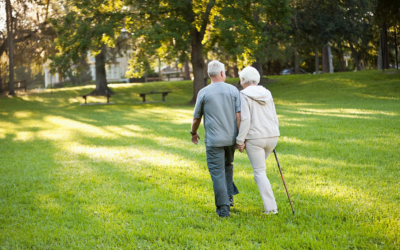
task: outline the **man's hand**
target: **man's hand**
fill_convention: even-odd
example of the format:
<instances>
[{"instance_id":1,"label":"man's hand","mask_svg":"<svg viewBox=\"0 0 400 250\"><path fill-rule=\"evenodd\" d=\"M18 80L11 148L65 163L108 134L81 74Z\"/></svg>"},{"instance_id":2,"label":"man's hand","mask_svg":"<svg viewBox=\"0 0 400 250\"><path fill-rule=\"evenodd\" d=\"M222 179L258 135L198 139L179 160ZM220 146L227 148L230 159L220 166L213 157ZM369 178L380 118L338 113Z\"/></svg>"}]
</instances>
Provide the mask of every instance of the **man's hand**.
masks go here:
<instances>
[{"instance_id":1,"label":"man's hand","mask_svg":"<svg viewBox=\"0 0 400 250\"><path fill-rule=\"evenodd\" d=\"M245 148L245 143L244 143L241 145L236 144L236 147L242 154Z\"/></svg>"},{"instance_id":2,"label":"man's hand","mask_svg":"<svg viewBox=\"0 0 400 250\"><path fill-rule=\"evenodd\" d=\"M198 139L199 141L200 137L198 133L196 133L196 134L191 136L191 139L193 143L197 145L198 143Z\"/></svg>"},{"instance_id":3,"label":"man's hand","mask_svg":"<svg viewBox=\"0 0 400 250\"><path fill-rule=\"evenodd\" d=\"M198 139L199 141L200 137L197 133L193 135L194 132L197 131L201 122L201 118L193 118L192 124L191 127L191 131L190 133L192 134L191 139L193 143L197 145L198 143Z\"/></svg>"}]
</instances>

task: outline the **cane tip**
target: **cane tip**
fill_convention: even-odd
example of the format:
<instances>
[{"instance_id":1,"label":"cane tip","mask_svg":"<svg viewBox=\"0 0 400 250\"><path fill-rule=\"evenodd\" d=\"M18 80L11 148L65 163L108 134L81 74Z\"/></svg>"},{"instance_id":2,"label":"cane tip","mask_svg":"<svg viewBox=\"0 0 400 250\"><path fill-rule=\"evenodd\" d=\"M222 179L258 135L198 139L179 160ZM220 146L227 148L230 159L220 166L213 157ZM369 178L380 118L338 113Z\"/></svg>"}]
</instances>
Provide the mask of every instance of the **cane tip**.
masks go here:
<instances>
[{"instance_id":1,"label":"cane tip","mask_svg":"<svg viewBox=\"0 0 400 250\"><path fill-rule=\"evenodd\" d=\"M295 215L295 211L293 211L293 215Z\"/></svg>"}]
</instances>

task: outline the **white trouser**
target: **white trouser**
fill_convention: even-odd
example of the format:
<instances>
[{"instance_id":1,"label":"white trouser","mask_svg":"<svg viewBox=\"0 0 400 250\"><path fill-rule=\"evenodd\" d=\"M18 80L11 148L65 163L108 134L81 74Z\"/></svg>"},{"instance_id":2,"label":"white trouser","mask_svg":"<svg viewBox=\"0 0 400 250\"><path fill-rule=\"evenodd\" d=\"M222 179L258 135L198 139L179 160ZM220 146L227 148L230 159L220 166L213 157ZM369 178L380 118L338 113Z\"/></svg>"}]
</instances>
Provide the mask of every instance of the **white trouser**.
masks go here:
<instances>
[{"instance_id":1,"label":"white trouser","mask_svg":"<svg viewBox=\"0 0 400 250\"><path fill-rule=\"evenodd\" d=\"M255 181L259 189L259 191L263 201L264 209L267 212L277 209L277 205L274 196L271 186L266 174L266 166L265 161L276 146L278 141L278 137L271 137L267 138L255 139L250 139L246 140L246 151L253 168Z\"/></svg>"}]
</instances>

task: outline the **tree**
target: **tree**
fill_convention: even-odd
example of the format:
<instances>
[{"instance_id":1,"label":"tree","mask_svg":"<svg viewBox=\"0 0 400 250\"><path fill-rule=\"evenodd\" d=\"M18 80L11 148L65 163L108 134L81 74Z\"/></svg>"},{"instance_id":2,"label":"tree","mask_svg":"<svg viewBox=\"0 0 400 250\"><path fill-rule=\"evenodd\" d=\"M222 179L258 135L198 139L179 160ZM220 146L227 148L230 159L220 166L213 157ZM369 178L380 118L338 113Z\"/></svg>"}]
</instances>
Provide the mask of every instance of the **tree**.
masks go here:
<instances>
[{"instance_id":1,"label":"tree","mask_svg":"<svg viewBox=\"0 0 400 250\"><path fill-rule=\"evenodd\" d=\"M9 91L8 95L13 95L15 94L14 89L14 42L13 36L14 38L13 31L14 27L13 23L13 19L12 12L13 14L11 2L10 0L6 0L6 13L7 19L6 23L7 27L8 46L9 56L9 81L8 85Z\"/></svg>"},{"instance_id":2,"label":"tree","mask_svg":"<svg viewBox=\"0 0 400 250\"><path fill-rule=\"evenodd\" d=\"M92 53L95 57L96 89L92 91L91 95L104 95L114 93L107 87L106 72L105 66L108 58L107 53L111 47L115 47L117 40L121 33L124 27L124 19L126 15L123 10L121 1L91 0L72 0L65 5L66 13L64 17L58 20L52 19L52 24L56 31L58 36L55 42L58 53L50 57L51 61L52 71L57 71L63 75L67 75L70 71L78 66L82 60L86 60L88 53Z\"/></svg>"},{"instance_id":3,"label":"tree","mask_svg":"<svg viewBox=\"0 0 400 250\"><path fill-rule=\"evenodd\" d=\"M298 27L300 31L301 40L305 41L303 46L308 46L311 44L316 47L321 47L331 41L332 49L336 52L341 70L345 70L344 66L343 55L347 50L351 50L357 69L360 69L360 60L366 56L373 49L371 43L373 36L374 29L373 17L371 10L373 9L371 0L363 1L352 0L344 1L335 0L331 1L315 0L303 0L297 1L294 14L296 17Z\"/></svg>"},{"instance_id":4,"label":"tree","mask_svg":"<svg viewBox=\"0 0 400 250\"><path fill-rule=\"evenodd\" d=\"M131 17L130 26L135 38L135 51L133 65L137 70L137 75L145 71L148 64L149 55L155 55L166 58L178 57L182 63L189 54L192 65L194 78L193 85L193 96L190 103L194 103L201 88L206 87L206 81L204 55L209 51L218 46L228 53L234 61L238 61L240 65L252 63L257 60L256 56L260 54L265 43L262 28L268 21L268 16L278 16L281 9L286 8L285 1L267 0L260 1L248 0L230 0L226 1L208 0L195 1L191 0L127 0L127 5L134 5L135 15ZM273 17L269 21L274 22ZM134 21L135 18L141 21Z\"/></svg>"},{"instance_id":5,"label":"tree","mask_svg":"<svg viewBox=\"0 0 400 250\"><path fill-rule=\"evenodd\" d=\"M315 72L319 72L319 51L331 40L334 35L334 31L335 25L333 17L334 12L330 5L330 2L322 1L301 0L297 1L292 1L291 6L292 6L291 29L289 32L292 41L296 44L297 55L314 54L315 68ZM296 72L298 69L299 61L295 59L296 63L295 64Z\"/></svg>"},{"instance_id":6,"label":"tree","mask_svg":"<svg viewBox=\"0 0 400 250\"><path fill-rule=\"evenodd\" d=\"M357 70L361 70L365 67L363 62L367 62L367 56L369 51L373 51L375 47L372 42L376 31L371 10L373 10L372 1L362 1L352 0L344 2L341 6L341 10L345 19L339 29L339 34L335 40L342 63L343 65L343 46L347 43L352 53L351 53L354 59Z\"/></svg>"},{"instance_id":7,"label":"tree","mask_svg":"<svg viewBox=\"0 0 400 250\"><path fill-rule=\"evenodd\" d=\"M51 53L51 42L54 38L54 34L47 20L49 16L56 17L59 13L56 4L51 3L50 0L43 1L37 0L16 0L12 1L8 0L5 2L6 12L6 21L0 18L0 22L6 22L7 31L0 30L0 57L3 61L8 55L8 65L7 63L8 73L3 70L1 77L3 82L6 76L10 77L9 86L9 94L14 94L14 70L18 67L25 66L32 73L38 73L41 69L43 62L43 53L47 52Z\"/></svg>"},{"instance_id":8,"label":"tree","mask_svg":"<svg viewBox=\"0 0 400 250\"><path fill-rule=\"evenodd\" d=\"M241 0L239 1L228 1L221 10L221 14L215 19L214 23L216 30L211 35L216 44L218 44L233 58L237 61L237 66L242 67L251 64L258 70L261 76L263 75L263 64L265 63L267 56L271 54L271 47L276 46L278 42L284 39L284 32L289 20L289 7L287 1L264 0L255 1L253 0Z\"/></svg>"},{"instance_id":9,"label":"tree","mask_svg":"<svg viewBox=\"0 0 400 250\"><path fill-rule=\"evenodd\" d=\"M132 64L133 70L131 72L138 76L142 74L148 70L150 58L153 54L155 58L161 57L167 60L171 60L178 57L182 64L189 56L192 65L194 78L193 85L193 96L191 103L195 102L198 92L206 85L205 70L205 65L203 53L203 42L208 27L212 29L209 25L217 11L215 8L216 4L216 0L203 1L181 0L145 0L141 1L137 0L126 0L127 5L133 6L131 10L133 11L131 18L127 20L128 28L134 35L134 52Z\"/></svg>"},{"instance_id":10,"label":"tree","mask_svg":"<svg viewBox=\"0 0 400 250\"><path fill-rule=\"evenodd\" d=\"M376 0L375 3L374 16L376 21L381 24L380 39L380 57L382 63L381 66L382 70L389 67L389 54L388 43L387 30L392 27L400 26L400 1L382 0Z\"/></svg>"}]
</instances>

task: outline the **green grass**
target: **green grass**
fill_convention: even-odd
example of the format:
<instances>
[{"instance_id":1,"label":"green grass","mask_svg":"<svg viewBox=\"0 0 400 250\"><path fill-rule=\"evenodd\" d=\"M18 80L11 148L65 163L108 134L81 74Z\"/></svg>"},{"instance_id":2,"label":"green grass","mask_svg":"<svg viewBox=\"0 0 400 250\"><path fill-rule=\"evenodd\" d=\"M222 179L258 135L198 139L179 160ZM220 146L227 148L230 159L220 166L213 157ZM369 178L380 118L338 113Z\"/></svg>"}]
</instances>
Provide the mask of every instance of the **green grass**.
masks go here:
<instances>
[{"instance_id":1,"label":"green grass","mask_svg":"<svg viewBox=\"0 0 400 250\"><path fill-rule=\"evenodd\" d=\"M272 185L280 212L278 216L262 215L263 206L246 154L236 153L234 179L240 191L229 219L218 218L215 212L211 180L206 165L204 144L197 145L191 144L189 133L193 107L187 105L192 95L191 82L172 82L137 84L117 84L111 86L117 94L111 98L115 105L91 106L78 106L83 100L77 96L90 92L93 86L69 88L12 97L0 97L0 249L400 249L400 177L399 173L400 125L400 73L369 71L334 74L274 77L267 86L273 94L280 122L281 135L277 149L278 155L296 214L292 214L274 157L267 159L267 173ZM141 99L137 93L152 90L172 90L165 103L140 104ZM148 99L154 101L162 100L160 95L150 95ZM199 133L203 140L204 130L202 126ZM98 101L92 97L89 102Z\"/></svg>"}]
</instances>

